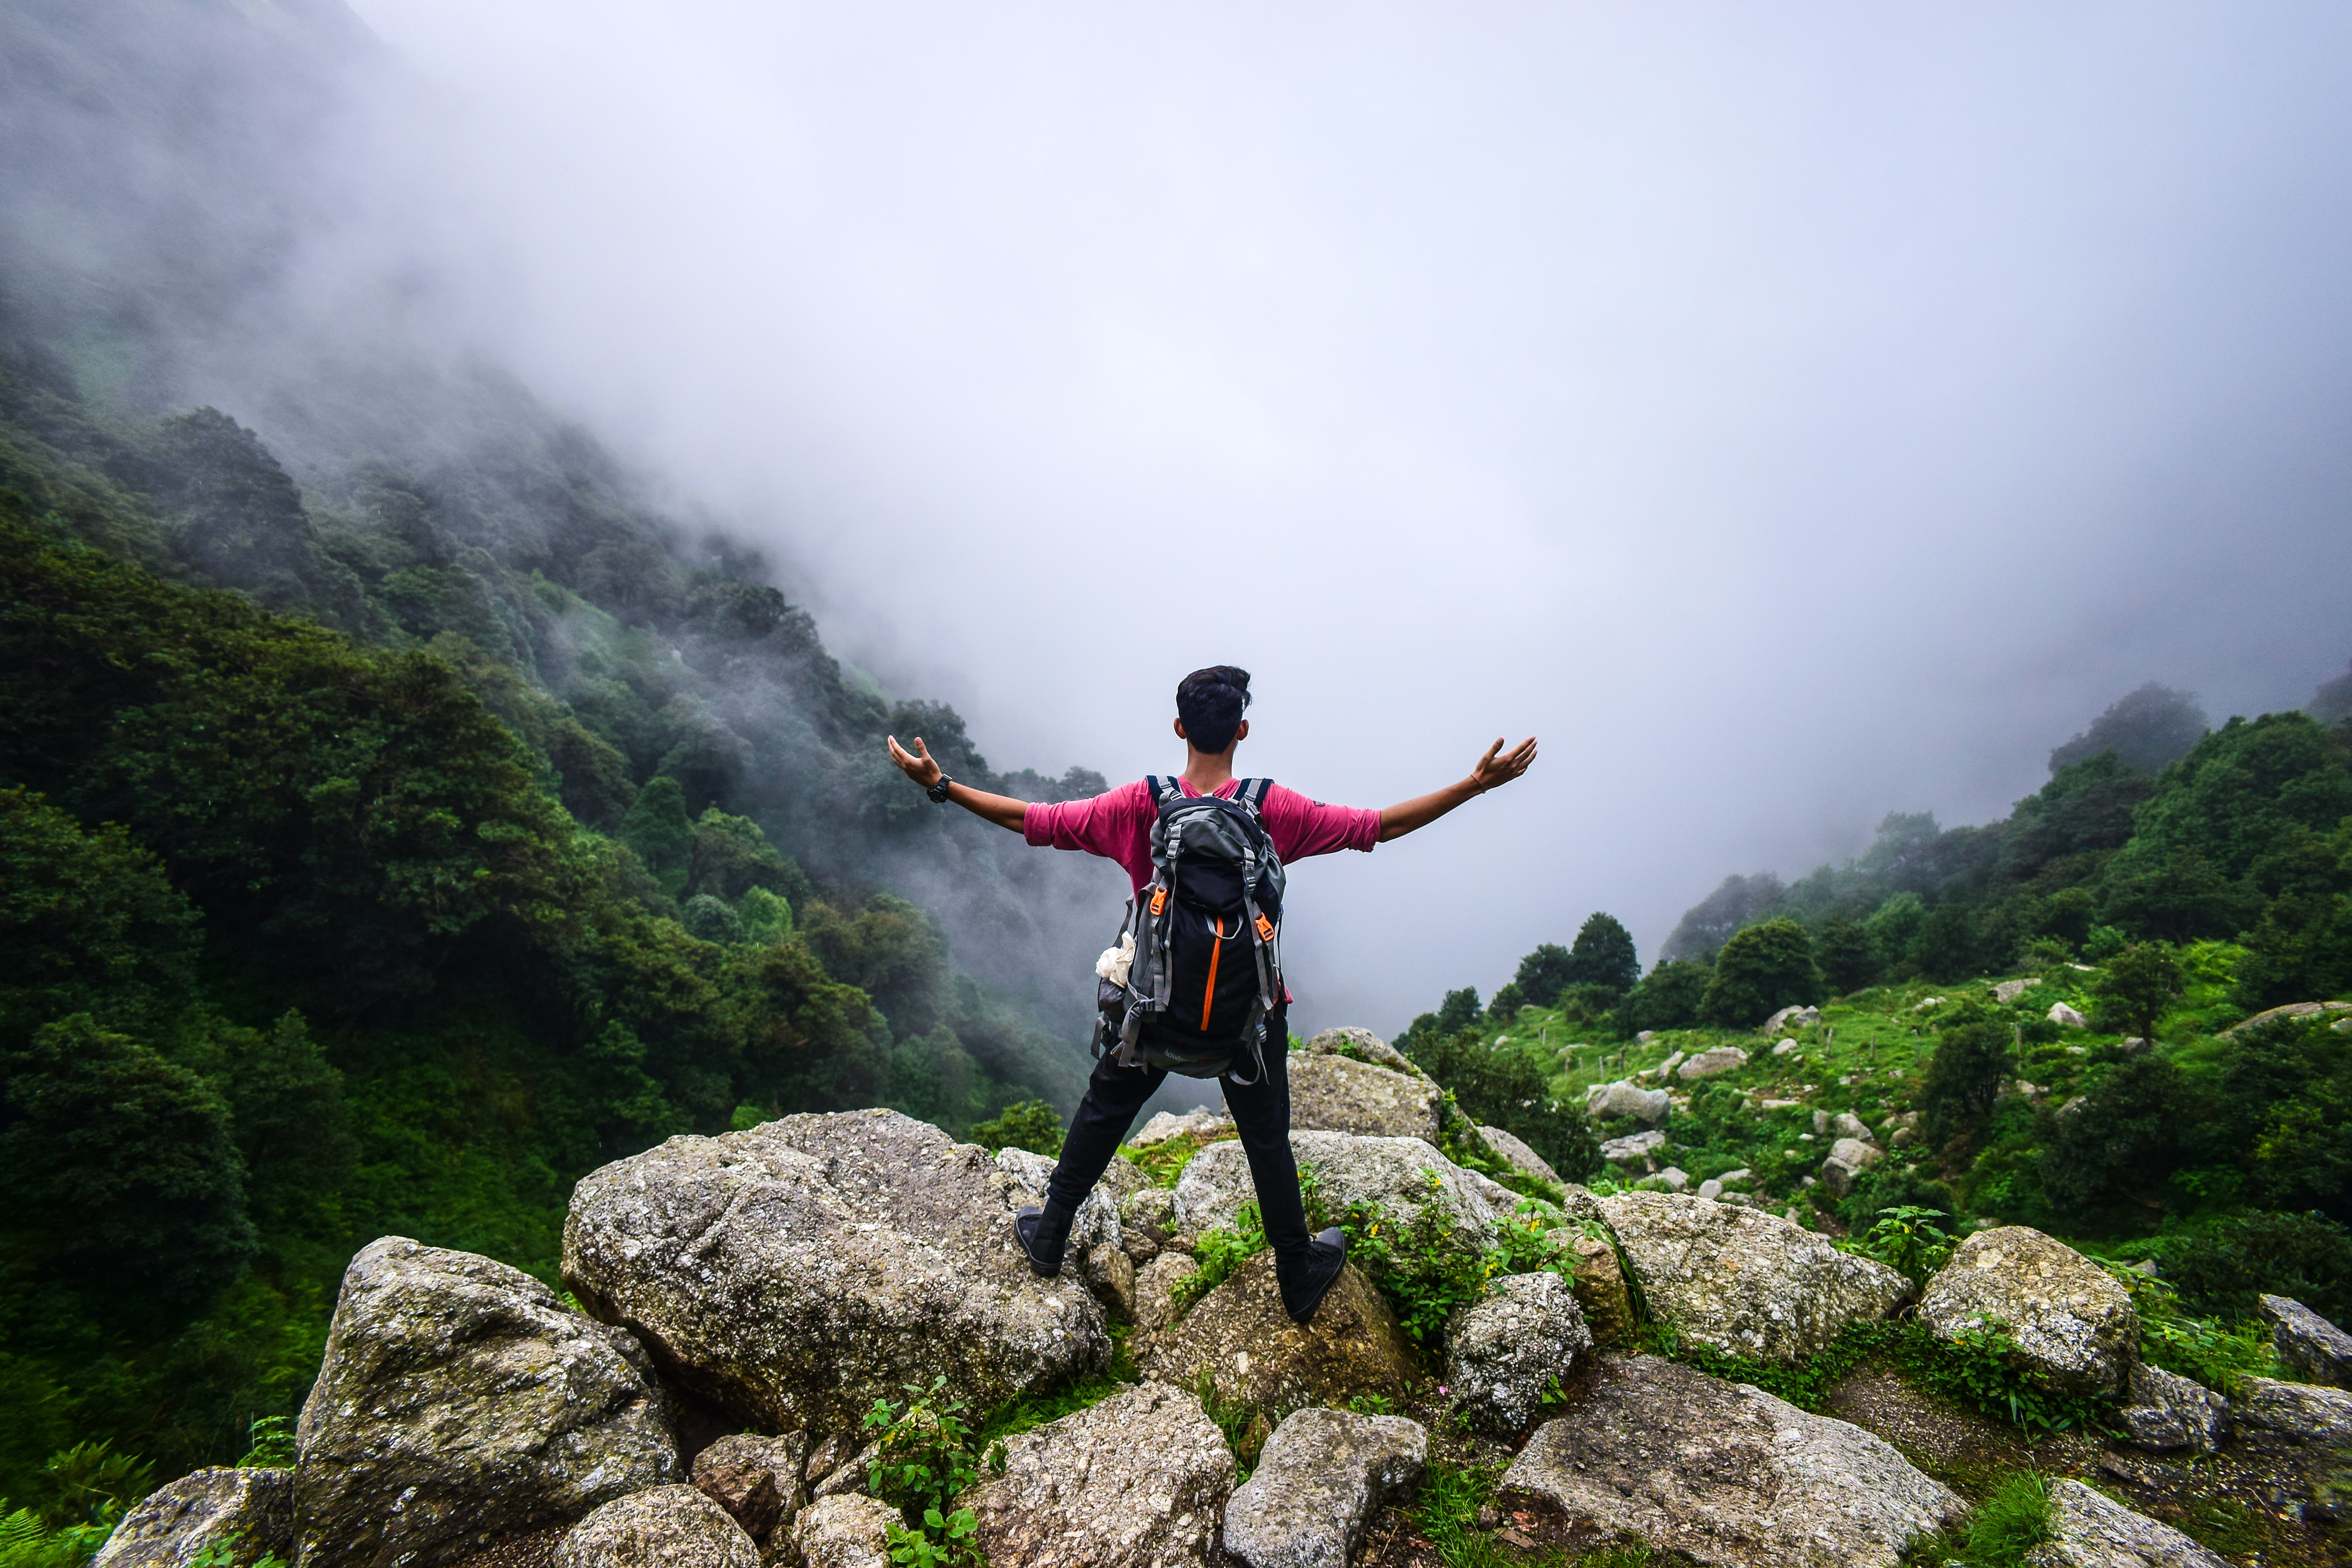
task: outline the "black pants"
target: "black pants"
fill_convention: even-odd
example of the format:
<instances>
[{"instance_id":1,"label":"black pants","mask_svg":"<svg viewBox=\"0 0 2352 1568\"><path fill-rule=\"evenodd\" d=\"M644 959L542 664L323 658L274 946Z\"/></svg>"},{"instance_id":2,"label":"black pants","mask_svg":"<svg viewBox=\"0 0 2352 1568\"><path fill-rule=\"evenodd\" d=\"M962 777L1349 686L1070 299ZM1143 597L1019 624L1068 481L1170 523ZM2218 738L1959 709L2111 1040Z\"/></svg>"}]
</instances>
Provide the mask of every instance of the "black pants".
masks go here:
<instances>
[{"instance_id":1,"label":"black pants","mask_svg":"<svg viewBox=\"0 0 2352 1568\"><path fill-rule=\"evenodd\" d=\"M1255 1084L1238 1085L1229 1077L1219 1079L1252 1172L1267 1240L1279 1259L1294 1261L1304 1257L1309 1238L1294 1157L1289 1144L1290 1104L1286 1071L1287 1037L1286 1002L1268 1016L1264 1074ZM1139 1110L1169 1075L1161 1068L1119 1068L1113 1050L1097 1061L1087 1089L1073 1119L1048 1190L1050 1201L1066 1211L1074 1211L1100 1178Z\"/></svg>"}]
</instances>

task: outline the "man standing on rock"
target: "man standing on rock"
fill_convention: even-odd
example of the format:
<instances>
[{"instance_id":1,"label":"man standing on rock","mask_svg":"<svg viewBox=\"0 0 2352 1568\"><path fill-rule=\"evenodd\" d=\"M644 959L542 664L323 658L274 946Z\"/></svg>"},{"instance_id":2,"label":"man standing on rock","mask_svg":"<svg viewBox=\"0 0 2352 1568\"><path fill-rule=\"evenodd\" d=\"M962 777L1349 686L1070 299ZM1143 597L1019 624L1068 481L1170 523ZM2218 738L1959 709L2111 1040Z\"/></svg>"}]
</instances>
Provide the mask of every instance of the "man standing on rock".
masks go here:
<instances>
[{"instance_id":1,"label":"man standing on rock","mask_svg":"<svg viewBox=\"0 0 2352 1568\"><path fill-rule=\"evenodd\" d=\"M1218 1076L1249 1163L1286 1310L1296 1322L1307 1322L1339 1276L1347 1256L1344 1236L1335 1227L1310 1238L1289 1142L1286 992L1266 1018L1262 1068L1254 1079L1244 1076L1258 1058L1237 1054ZM1161 805L1141 779L1087 800L1038 805L976 790L948 778L919 736L910 753L893 736L887 742L891 760L939 804L951 802L994 824L1023 833L1030 845L1087 852L1117 860L1128 870L1139 897L1153 879L1151 836ZM1137 1113L1167 1077L1166 1068L1139 1062L1120 1066L1119 1053L1103 1053L1071 1125L1042 1208L1023 1208L1014 1224L1015 1236L1037 1275L1058 1275L1075 1212L1108 1166ZM1499 738L1465 779L1437 791L1379 811L1326 805L1276 784L1265 788L1255 813L1282 864L1341 849L1365 850L1425 826L1473 797L1521 776L1536 758L1532 737L1507 753ZM1174 733L1187 743L1187 767L1173 784L1182 796L1235 798L1234 752L1247 733L1248 673L1219 665L1187 675L1177 689Z\"/></svg>"}]
</instances>

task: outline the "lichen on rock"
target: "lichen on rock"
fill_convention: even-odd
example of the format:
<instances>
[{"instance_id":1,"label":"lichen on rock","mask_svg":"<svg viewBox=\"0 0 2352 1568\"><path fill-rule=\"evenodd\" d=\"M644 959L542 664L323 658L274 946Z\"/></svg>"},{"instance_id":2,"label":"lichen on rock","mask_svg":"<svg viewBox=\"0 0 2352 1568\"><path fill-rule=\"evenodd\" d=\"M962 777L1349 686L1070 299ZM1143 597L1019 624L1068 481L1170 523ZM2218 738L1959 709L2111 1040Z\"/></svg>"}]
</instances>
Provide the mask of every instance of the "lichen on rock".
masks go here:
<instances>
[{"instance_id":1,"label":"lichen on rock","mask_svg":"<svg viewBox=\"0 0 2352 1568\"><path fill-rule=\"evenodd\" d=\"M987 1479L960 1500L978 1516L978 1542L992 1563L1027 1568L1184 1568L1211 1560L1219 1512L1238 1475L1223 1435L1191 1393L1160 1383L1146 1383L1009 1440L1002 1474Z\"/></svg>"},{"instance_id":2,"label":"lichen on rock","mask_svg":"<svg viewBox=\"0 0 2352 1568\"><path fill-rule=\"evenodd\" d=\"M1969 1236L1922 1293L1917 1318L1933 1334L1948 1341L1997 1324L2018 1346L2021 1356L2063 1389L2109 1397L2123 1395L2138 1347L2139 1326L2126 1289L2083 1255L2034 1229L2011 1225Z\"/></svg>"},{"instance_id":3,"label":"lichen on rock","mask_svg":"<svg viewBox=\"0 0 2352 1568\"><path fill-rule=\"evenodd\" d=\"M1343 1405L1358 1394L1400 1395L1418 1377L1412 1352L1387 1303L1352 1265L1346 1267L1308 1326L1291 1323L1281 1305L1271 1250L1245 1258L1230 1278L1201 1299L1177 1324L1156 1336L1140 1359L1150 1374L1182 1388L1198 1388L1205 1379L1223 1399L1276 1415L1312 1404Z\"/></svg>"},{"instance_id":4,"label":"lichen on rock","mask_svg":"<svg viewBox=\"0 0 2352 1568\"><path fill-rule=\"evenodd\" d=\"M1374 1511L1418 1482L1426 1459L1427 1432L1413 1420L1317 1407L1292 1413L1265 1443L1255 1472L1228 1500L1223 1510L1223 1549L1249 1568L1345 1568Z\"/></svg>"}]
</instances>

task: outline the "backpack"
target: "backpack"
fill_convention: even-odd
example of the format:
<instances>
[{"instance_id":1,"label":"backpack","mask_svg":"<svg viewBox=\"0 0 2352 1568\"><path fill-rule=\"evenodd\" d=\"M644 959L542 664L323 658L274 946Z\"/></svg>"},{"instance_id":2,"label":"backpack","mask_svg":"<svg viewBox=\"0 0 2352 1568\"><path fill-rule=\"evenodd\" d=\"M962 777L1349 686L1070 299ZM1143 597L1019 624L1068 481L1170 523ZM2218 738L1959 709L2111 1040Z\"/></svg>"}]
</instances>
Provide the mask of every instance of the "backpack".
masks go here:
<instances>
[{"instance_id":1,"label":"backpack","mask_svg":"<svg viewBox=\"0 0 2352 1568\"><path fill-rule=\"evenodd\" d=\"M1150 834L1153 879L1130 903L1126 929L1135 945L1125 984L1100 984L1095 1054L1115 1038L1120 1067L1154 1066L1189 1077L1212 1078L1227 1072L1246 1051L1263 1078L1265 1019L1284 997L1278 944L1285 872L1259 814L1270 780L1243 779L1232 797L1185 795L1175 780L1154 775L1145 781L1159 810Z\"/></svg>"}]
</instances>

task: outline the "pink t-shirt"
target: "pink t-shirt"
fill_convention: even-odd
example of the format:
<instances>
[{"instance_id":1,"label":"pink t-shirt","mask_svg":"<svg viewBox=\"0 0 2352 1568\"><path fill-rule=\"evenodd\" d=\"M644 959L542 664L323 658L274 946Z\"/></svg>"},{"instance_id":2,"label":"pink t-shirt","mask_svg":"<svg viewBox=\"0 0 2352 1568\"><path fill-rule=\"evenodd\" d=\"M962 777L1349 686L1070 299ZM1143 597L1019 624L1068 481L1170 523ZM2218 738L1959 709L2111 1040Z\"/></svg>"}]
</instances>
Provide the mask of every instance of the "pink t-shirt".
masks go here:
<instances>
[{"instance_id":1,"label":"pink t-shirt","mask_svg":"<svg viewBox=\"0 0 2352 1568\"><path fill-rule=\"evenodd\" d=\"M1086 800L1027 805L1023 824L1029 845L1082 851L1114 859L1129 871L1134 889L1139 891L1152 878L1149 834L1159 814L1145 782L1140 779ZM1328 805L1276 784L1268 787L1259 815L1284 864L1347 848L1369 852L1379 840L1381 826L1379 810ZM1239 780L1222 785L1213 794L1230 798ZM1178 786L1187 795L1196 794L1179 778Z\"/></svg>"}]
</instances>

